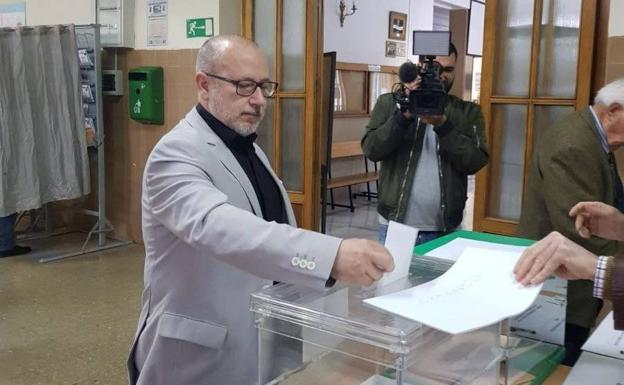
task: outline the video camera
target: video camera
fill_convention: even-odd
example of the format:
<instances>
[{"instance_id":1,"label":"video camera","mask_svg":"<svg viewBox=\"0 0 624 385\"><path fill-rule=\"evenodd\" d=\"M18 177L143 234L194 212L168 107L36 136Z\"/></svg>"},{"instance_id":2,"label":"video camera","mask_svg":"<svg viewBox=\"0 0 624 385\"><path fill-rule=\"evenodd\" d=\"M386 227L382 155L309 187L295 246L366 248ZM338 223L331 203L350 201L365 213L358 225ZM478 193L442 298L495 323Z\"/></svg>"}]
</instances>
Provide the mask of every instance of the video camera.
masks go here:
<instances>
[{"instance_id":1,"label":"video camera","mask_svg":"<svg viewBox=\"0 0 624 385\"><path fill-rule=\"evenodd\" d=\"M419 65L412 63L405 63L400 67L399 74L400 83L394 85L392 91L395 101L399 104L401 111L408 111L415 115L443 115L446 103L447 95L440 77L441 68L435 60L436 56L450 56L450 31L413 31L413 54L424 58ZM419 88L408 93L404 84L413 82L420 76L420 83Z\"/></svg>"}]
</instances>

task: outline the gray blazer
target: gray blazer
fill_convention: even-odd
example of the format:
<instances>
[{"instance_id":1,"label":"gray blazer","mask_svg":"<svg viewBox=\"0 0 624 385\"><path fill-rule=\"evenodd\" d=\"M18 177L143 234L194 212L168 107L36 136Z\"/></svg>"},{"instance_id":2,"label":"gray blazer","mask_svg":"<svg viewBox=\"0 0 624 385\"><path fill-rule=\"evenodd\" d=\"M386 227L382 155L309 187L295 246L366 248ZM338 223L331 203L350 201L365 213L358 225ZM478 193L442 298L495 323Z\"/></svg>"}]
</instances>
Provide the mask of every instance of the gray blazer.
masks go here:
<instances>
[{"instance_id":1,"label":"gray blazer","mask_svg":"<svg viewBox=\"0 0 624 385\"><path fill-rule=\"evenodd\" d=\"M249 309L250 294L277 280L322 290L330 273L341 239L263 220L260 206L251 183L231 152L193 108L179 124L158 142L148 159L143 177L142 222L146 254L141 312L136 335L128 361L130 384L151 385L215 384L246 385L257 383L257 332L253 325L253 316ZM274 174L264 153L256 145L256 152L277 183L282 193L290 224L295 225L293 211L282 183ZM308 263L296 263L304 258Z\"/></svg>"}]
</instances>

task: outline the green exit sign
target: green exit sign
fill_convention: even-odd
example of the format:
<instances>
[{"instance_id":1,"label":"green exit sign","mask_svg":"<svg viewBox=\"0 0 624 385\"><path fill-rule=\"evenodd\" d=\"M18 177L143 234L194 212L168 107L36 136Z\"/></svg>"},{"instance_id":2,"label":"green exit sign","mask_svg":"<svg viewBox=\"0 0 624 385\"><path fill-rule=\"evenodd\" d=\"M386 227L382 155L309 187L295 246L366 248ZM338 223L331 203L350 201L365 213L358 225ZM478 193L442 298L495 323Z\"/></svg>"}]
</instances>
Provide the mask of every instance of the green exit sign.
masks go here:
<instances>
[{"instance_id":1,"label":"green exit sign","mask_svg":"<svg viewBox=\"0 0 624 385\"><path fill-rule=\"evenodd\" d=\"M214 36L214 21L212 17L208 18L188 19L186 21L186 32L187 38L202 37L210 37Z\"/></svg>"}]
</instances>

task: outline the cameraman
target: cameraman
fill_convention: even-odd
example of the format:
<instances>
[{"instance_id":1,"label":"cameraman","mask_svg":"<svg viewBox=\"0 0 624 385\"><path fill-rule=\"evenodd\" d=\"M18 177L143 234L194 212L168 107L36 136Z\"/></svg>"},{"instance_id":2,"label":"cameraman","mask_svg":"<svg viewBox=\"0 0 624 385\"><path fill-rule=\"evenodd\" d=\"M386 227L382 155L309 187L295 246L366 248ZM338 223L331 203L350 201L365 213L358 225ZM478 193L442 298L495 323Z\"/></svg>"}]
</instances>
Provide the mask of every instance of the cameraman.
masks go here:
<instances>
[{"instance_id":1,"label":"cameraman","mask_svg":"<svg viewBox=\"0 0 624 385\"><path fill-rule=\"evenodd\" d=\"M416 244L427 242L455 229L461 222L467 194L467 176L475 173L487 164L488 156L485 138L483 117L480 107L474 103L465 101L448 94L443 115L415 116L409 111L400 109L391 92L379 97L361 143L365 155L372 161L381 161L378 210L380 223L379 240L384 243L389 219L415 227L420 230ZM444 90L448 93L452 86L457 55L457 49L451 43L450 56L438 56L436 60ZM399 78L406 94L420 87L419 67L409 61L399 67Z\"/></svg>"}]
</instances>

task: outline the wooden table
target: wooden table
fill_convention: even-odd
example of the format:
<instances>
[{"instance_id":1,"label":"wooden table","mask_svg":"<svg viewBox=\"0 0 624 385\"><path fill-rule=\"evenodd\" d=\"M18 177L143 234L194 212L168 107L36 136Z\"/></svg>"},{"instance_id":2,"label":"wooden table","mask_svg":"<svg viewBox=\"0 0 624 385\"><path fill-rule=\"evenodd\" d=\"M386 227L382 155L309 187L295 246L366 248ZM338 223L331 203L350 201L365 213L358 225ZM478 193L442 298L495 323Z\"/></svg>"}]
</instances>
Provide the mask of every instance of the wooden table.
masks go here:
<instances>
[{"instance_id":1,"label":"wooden table","mask_svg":"<svg viewBox=\"0 0 624 385\"><path fill-rule=\"evenodd\" d=\"M543 384L544 385L562 385L571 370L571 367L563 365L559 365Z\"/></svg>"}]
</instances>

